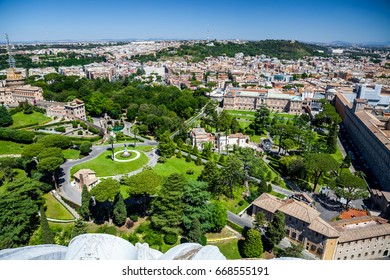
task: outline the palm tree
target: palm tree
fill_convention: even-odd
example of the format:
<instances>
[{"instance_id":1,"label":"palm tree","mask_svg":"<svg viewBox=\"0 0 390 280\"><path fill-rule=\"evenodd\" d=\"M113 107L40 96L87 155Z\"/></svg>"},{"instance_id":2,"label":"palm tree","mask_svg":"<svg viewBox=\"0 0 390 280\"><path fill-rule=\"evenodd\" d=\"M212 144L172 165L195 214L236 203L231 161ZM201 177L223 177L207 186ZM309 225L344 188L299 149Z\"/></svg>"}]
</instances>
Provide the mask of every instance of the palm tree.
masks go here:
<instances>
[{"instance_id":1,"label":"palm tree","mask_svg":"<svg viewBox=\"0 0 390 280\"><path fill-rule=\"evenodd\" d=\"M138 127L134 127L133 131L134 135L134 149L136 147L136 143L138 130Z\"/></svg>"},{"instance_id":2,"label":"palm tree","mask_svg":"<svg viewBox=\"0 0 390 280\"><path fill-rule=\"evenodd\" d=\"M109 145L110 144L111 144L112 158L113 162L114 160L114 147L113 145L115 141L115 134L111 135L110 135L107 141Z\"/></svg>"}]
</instances>

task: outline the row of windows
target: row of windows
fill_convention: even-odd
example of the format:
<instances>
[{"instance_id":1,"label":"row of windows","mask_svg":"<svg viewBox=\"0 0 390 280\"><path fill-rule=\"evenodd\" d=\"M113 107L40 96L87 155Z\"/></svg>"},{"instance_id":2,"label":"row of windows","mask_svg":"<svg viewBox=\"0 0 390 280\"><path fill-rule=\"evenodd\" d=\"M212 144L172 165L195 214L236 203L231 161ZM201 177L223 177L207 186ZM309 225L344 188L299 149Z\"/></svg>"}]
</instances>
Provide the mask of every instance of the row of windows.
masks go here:
<instances>
[{"instance_id":1,"label":"row of windows","mask_svg":"<svg viewBox=\"0 0 390 280\"><path fill-rule=\"evenodd\" d=\"M377 254L381 257L385 257L389 256L389 250L385 250L382 256L382 250L379 250ZM362 255L360 252L357 256L357 258L363 257L362 256ZM371 256L375 255L375 253L377 252L373 251L371 252ZM365 252L364 255L364 257L367 257L368 256L368 252ZM350 259L354 259L355 257L355 255L351 255L350 258ZM348 256L344 256L343 258L344 260L348 259ZM340 260L341 258L342 257L338 257L337 260Z\"/></svg>"}]
</instances>

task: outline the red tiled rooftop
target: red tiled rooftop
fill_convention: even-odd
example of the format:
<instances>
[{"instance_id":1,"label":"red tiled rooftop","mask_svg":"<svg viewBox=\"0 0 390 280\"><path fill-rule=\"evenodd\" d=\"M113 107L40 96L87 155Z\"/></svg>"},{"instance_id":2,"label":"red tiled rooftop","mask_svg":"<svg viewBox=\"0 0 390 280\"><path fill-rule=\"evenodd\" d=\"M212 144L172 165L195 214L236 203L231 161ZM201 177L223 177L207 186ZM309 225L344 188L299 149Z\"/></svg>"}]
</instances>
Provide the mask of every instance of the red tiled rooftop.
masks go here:
<instances>
[{"instance_id":1,"label":"red tiled rooftop","mask_svg":"<svg viewBox=\"0 0 390 280\"><path fill-rule=\"evenodd\" d=\"M345 220L357 217L368 216L367 212L363 210L349 209L348 211L344 211L340 216L340 219Z\"/></svg>"}]
</instances>

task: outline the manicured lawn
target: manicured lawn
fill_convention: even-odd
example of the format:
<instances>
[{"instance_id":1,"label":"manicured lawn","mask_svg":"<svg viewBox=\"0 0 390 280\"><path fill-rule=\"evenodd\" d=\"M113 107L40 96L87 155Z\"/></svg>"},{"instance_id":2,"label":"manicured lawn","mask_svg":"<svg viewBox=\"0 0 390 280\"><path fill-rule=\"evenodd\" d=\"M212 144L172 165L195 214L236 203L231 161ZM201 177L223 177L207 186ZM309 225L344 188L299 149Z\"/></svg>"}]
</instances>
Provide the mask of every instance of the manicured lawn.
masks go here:
<instances>
[{"instance_id":1,"label":"manicured lawn","mask_svg":"<svg viewBox=\"0 0 390 280\"><path fill-rule=\"evenodd\" d=\"M257 111L241 110L224 110L231 115L246 115L255 116L256 112Z\"/></svg>"},{"instance_id":2,"label":"manicured lawn","mask_svg":"<svg viewBox=\"0 0 390 280\"><path fill-rule=\"evenodd\" d=\"M282 199L284 199L286 196L277 192L273 191L271 191L270 194L274 196L278 197Z\"/></svg>"},{"instance_id":3,"label":"manicured lawn","mask_svg":"<svg viewBox=\"0 0 390 280\"><path fill-rule=\"evenodd\" d=\"M168 176L173 173L177 173L184 174L186 178L196 180L197 178L200 174L204 167L203 165L197 166L193 161L189 162L186 162L184 157L183 157L179 159L174 156L166 161L164 164L160 163L156 163L158 164L152 169L158 174L162 176ZM190 169L194 170L194 174L190 175L186 174L186 171Z\"/></svg>"},{"instance_id":4,"label":"manicured lawn","mask_svg":"<svg viewBox=\"0 0 390 280\"><path fill-rule=\"evenodd\" d=\"M243 120L245 119L240 119L238 118L237 120L239 124L241 129L244 129L248 127L251 123L251 121Z\"/></svg>"},{"instance_id":5,"label":"manicured lawn","mask_svg":"<svg viewBox=\"0 0 390 280\"><path fill-rule=\"evenodd\" d=\"M107 150L94 159L72 167L71 171L71 175L72 175L79 170L85 168L90 169L96 172L96 177L112 176L116 175L125 174L134 171L143 167L148 161L148 157L141 151L141 156L137 159L132 161L126 162L122 162L112 161L111 158L112 152L109 150ZM123 150L122 146L121 148L115 148L115 152ZM138 146L135 150L139 150ZM135 149L133 148L129 149L131 153L131 149Z\"/></svg>"},{"instance_id":6,"label":"manicured lawn","mask_svg":"<svg viewBox=\"0 0 390 280\"><path fill-rule=\"evenodd\" d=\"M220 231L222 232L216 233L206 233L205 236L206 236L209 243L214 242L220 242L220 239L227 238L229 238L236 237L235 233L230 230L226 227L225 227Z\"/></svg>"},{"instance_id":7,"label":"manicured lawn","mask_svg":"<svg viewBox=\"0 0 390 280\"><path fill-rule=\"evenodd\" d=\"M71 149L67 149L62 151L63 153L64 158L67 159L78 159L80 156L80 152L79 150Z\"/></svg>"},{"instance_id":8,"label":"manicured lawn","mask_svg":"<svg viewBox=\"0 0 390 280\"><path fill-rule=\"evenodd\" d=\"M267 135L263 134L264 135L256 135L250 136L250 141L255 143L259 144L261 140L261 138L267 138Z\"/></svg>"},{"instance_id":9,"label":"manicured lawn","mask_svg":"<svg viewBox=\"0 0 390 280\"><path fill-rule=\"evenodd\" d=\"M236 239L230 239L232 240L228 240L215 243L210 243L210 245L213 245L218 247L220 251L227 259L231 260L240 259L242 258L239 252L238 245L238 240Z\"/></svg>"},{"instance_id":10,"label":"manicured lawn","mask_svg":"<svg viewBox=\"0 0 390 280\"><path fill-rule=\"evenodd\" d=\"M23 112L19 112L13 115L12 114L13 122L11 128L16 127L31 125L36 124L42 124L47 122L51 120L52 119L48 117L43 114L38 112L34 112L31 114L24 114Z\"/></svg>"},{"instance_id":11,"label":"manicured lawn","mask_svg":"<svg viewBox=\"0 0 390 280\"><path fill-rule=\"evenodd\" d=\"M21 154L23 150L24 147L28 146L28 144L21 144L9 141L6 141L0 140L0 154L4 155L7 154Z\"/></svg>"},{"instance_id":12,"label":"manicured lawn","mask_svg":"<svg viewBox=\"0 0 390 280\"><path fill-rule=\"evenodd\" d=\"M68 210L59 202L55 199L51 193L48 193L42 196L46 200L45 205L47 207L46 214L47 218L51 218L55 219L66 220L74 219L74 218Z\"/></svg>"},{"instance_id":13,"label":"manicured lawn","mask_svg":"<svg viewBox=\"0 0 390 280\"><path fill-rule=\"evenodd\" d=\"M235 188L233 191L234 199L231 199L226 197L222 197L218 200L226 207L226 209L236 214L240 213L240 212L246 208L249 204L247 201L243 200L242 195L245 189L245 187L240 187L242 188ZM241 206L238 204L242 199L243 203Z\"/></svg>"},{"instance_id":14,"label":"manicured lawn","mask_svg":"<svg viewBox=\"0 0 390 280\"><path fill-rule=\"evenodd\" d=\"M295 114L278 113L277 113L278 116L282 117L286 119L293 119L295 116ZM273 117L276 113L271 113L270 116Z\"/></svg>"}]
</instances>

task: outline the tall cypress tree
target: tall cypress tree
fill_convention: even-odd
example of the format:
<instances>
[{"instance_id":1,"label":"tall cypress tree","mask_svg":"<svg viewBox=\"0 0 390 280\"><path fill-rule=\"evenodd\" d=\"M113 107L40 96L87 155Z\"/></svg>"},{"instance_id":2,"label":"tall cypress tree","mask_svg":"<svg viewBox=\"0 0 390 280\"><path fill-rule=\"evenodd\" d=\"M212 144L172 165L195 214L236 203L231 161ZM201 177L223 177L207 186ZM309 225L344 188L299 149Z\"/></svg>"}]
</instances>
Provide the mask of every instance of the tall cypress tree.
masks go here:
<instances>
[{"instance_id":1,"label":"tall cypress tree","mask_svg":"<svg viewBox=\"0 0 390 280\"><path fill-rule=\"evenodd\" d=\"M198 219L193 219L192 222L190 230L187 235L187 240L190 242L197 243L201 243L201 239L202 233L200 223Z\"/></svg>"},{"instance_id":2,"label":"tall cypress tree","mask_svg":"<svg viewBox=\"0 0 390 280\"><path fill-rule=\"evenodd\" d=\"M54 238L49 226L48 221L46 217L45 212L43 207L41 207L40 210L40 220L42 236L41 238L42 244L54 244Z\"/></svg>"},{"instance_id":3,"label":"tall cypress tree","mask_svg":"<svg viewBox=\"0 0 390 280\"><path fill-rule=\"evenodd\" d=\"M114 202L113 217L113 221L117 226L121 226L125 223L127 215L126 205L125 204L122 196L121 193L118 193L116 197Z\"/></svg>"},{"instance_id":4,"label":"tall cypress tree","mask_svg":"<svg viewBox=\"0 0 390 280\"><path fill-rule=\"evenodd\" d=\"M86 186L84 185L82 189L82 197L81 206L79 209L79 213L81 216L85 221L89 221L91 214L90 208L90 204L91 196Z\"/></svg>"},{"instance_id":5,"label":"tall cypress tree","mask_svg":"<svg viewBox=\"0 0 390 280\"><path fill-rule=\"evenodd\" d=\"M152 205L152 210L151 219L152 225L155 229L159 230L168 231L175 230L181 225L183 212L183 206L182 199L184 188L187 182L186 178L182 174L174 173L168 176L168 177L162 185L160 191L158 195L155 199Z\"/></svg>"},{"instance_id":6,"label":"tall cypress tree","mask_svg":"<svg viewBox=\"0 0 390 280\"><path fill-rule=\"evenodd\" d=\"M285 214L279 211L274 215L273 221L269 224L268 229L268 238L272 246L278 245L280 241L284 238L285 234Z\"/></svg>"},{"instance_id":7,"label":"tall cypress tree","mask_svg":"<svg viewBox=\"0 0 390 280\"><path fill-rule=\"evenodd\" d=\"M75 222L74 226L72 230L71 237L72 239L77 236L83 234L85 234L87 232L86 229L86 225L83 221L82 219L77 219Z\"/></svg>"},{"instance_id":8,"label":"tall cypress tree","mask_svg":"<svg viewBox=\"0 0 390 280\"><path fill-rule=\"evenodd\" d=\"M263 252L263 246L262 242L261 235L258 231L254 229L249 229L246 235L242 250L244 256L248 258L256 258L260 257Z\"/></svg>"},{"instance_id":9,"label":"tall cypress tree","mask_svg":"<svg viewBox=\"0 0 390 280\"><path fill-rule=\"evenodd\" d=\"M4 127L9 126L13 124L13 120L11 115L5 107L0 105L0 127Z\"/></svg>"}]
</instances>

